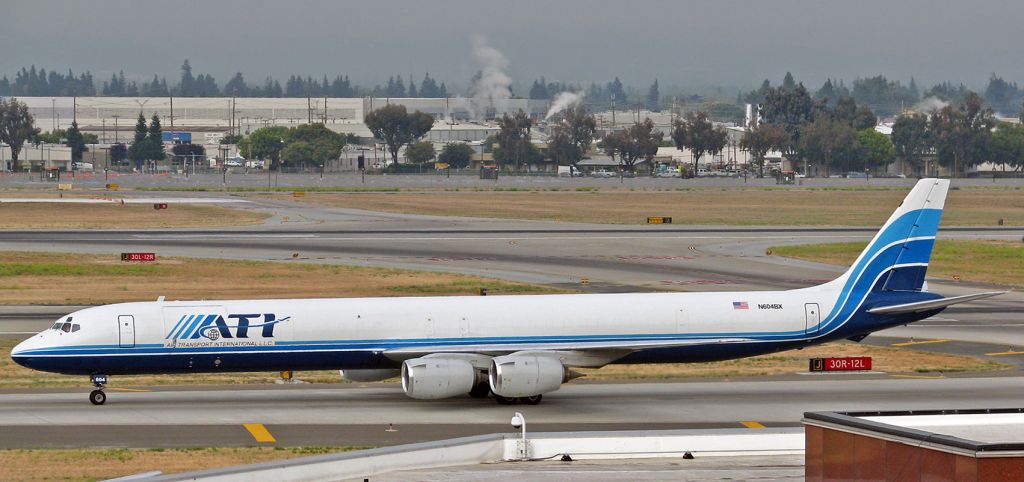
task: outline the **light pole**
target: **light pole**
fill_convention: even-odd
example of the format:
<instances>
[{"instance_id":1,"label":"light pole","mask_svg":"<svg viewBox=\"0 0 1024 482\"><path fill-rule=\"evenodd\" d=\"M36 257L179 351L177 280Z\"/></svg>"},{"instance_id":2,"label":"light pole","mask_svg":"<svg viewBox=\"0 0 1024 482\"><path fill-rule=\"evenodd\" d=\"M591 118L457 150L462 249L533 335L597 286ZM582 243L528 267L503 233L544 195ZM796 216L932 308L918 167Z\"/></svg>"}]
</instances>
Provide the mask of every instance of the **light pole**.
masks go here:
<instances>
[{"instance_id":1,"label":"light pole","mask_svg":"<svg viewBox=\"0 0 1024 482\"><path fill-rule=\"evenodd\" d=\"M52 129L51 132L56 130L56 121L55 104L56 100L55 98L51 98L52 103L51 110Z\"/></svg>"}]
</instances>

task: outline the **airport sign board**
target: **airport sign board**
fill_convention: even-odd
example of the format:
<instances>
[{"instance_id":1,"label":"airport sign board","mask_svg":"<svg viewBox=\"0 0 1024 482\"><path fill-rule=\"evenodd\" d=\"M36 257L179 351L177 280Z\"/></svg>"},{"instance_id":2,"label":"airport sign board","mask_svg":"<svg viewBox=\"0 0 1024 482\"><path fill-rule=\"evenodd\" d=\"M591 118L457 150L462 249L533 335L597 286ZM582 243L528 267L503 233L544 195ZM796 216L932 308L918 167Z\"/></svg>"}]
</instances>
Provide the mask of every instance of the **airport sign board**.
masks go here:
<instances>
[{"instance_id":1,"label":"airport sign board","mask_svg":"<svg viewBox=\"0 0 1024 482\"><path fill-rule=\"evenodd\" d=\"M125 262L149 262L156 261L156 257L155 253L148 253L136 252L134 253L121 253L121 260Z\"/></svg>"},{"instance_id":2,"label":"airport sign board","mask_svg":"<svg viewBox=\"0 0 1024 482\"><path fill-rule=\"evenodd\" d=\"M868 371L872 370L872 357L830 357L828 358L812 358L809 362L809 372L815 372L854 371Z\"/></svg>"},{"instance_id":3,"label":"airport sign board","mask_svg":"<svg viewBox=\"0 0 1024 482\"><path fill-rule=\"evenodd\" d=\"M672 217L656 216L654 217L647 217L647 224L672 224Z\"/></svg>"}]
</instances>

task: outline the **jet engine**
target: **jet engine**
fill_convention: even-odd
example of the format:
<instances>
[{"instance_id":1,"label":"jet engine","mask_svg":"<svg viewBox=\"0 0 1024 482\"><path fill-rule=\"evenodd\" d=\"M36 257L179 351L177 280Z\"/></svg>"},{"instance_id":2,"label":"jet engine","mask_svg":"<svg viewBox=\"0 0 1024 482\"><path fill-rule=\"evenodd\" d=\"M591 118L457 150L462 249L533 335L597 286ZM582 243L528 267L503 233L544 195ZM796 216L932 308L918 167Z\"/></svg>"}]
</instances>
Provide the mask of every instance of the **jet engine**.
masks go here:
<instances>
[{"instance_id":1,"label":"jet engine","mask_svg":"<svg viewBox=\"0 0 1024 482\"><path fill-rule=\"evenodd\" d=\"M396 377L400 375L400 369L355 369L353 370L340 370L340 374L342 378L353 382L374 382Z\"/></svg>"},{"instance_id":2,"label":"jet engine","mask_svg":"<svg viewBox=\"0 0 1024 482\"><path fill-rule=\"evenodd\" d=\"M424 357L407 360L403 363L401 370L402 387L407 395L416 399L438 399L467 394L472 390L478 379L477 370L467 360L436 357Z\"/></svg>"},{"instance_id":3,"label":"jet engine","mask_svg":"<svg viewBox=\"0 0 1024 482\"><path fill-rule=\"evenodd\" d=\"M563 383L579 375L569 370L558 360L552 357L513 354L494 358L488 373L490 386L493 393L503 397L530 397L558 390Z\"/></svg>"}]
</instances>

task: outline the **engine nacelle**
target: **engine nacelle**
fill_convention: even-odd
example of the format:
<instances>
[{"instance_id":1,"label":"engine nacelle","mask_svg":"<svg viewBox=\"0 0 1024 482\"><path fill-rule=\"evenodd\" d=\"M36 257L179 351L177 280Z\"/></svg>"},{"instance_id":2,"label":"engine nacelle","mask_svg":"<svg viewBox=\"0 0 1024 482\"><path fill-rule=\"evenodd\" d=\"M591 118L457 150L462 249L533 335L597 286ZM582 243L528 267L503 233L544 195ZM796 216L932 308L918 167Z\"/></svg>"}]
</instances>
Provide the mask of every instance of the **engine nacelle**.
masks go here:
<instances>
[{"instance_id":1,"label":"engine nacelle","mask_svg":"<svg viewBox=\"0 0 1024 482\"><path fill-rule=\"evenodd\" d=\"M570 372L560 361L552 357L513 354L494 358L489 369L489 381L492 392L503 397L523 397L534 396L550 392L559 389L562 383L570 379Z\"/></svg>"},{"instance_id":2,"label":"engine nacelle","mask_svg":"<svg viewBox=\"0 0 1024 482\"><path fill-rule=\"evenodd\" d=\"M340 374L342 378L353 382L374 382L396 377L400 375L400 369L355 369L353 370L340 370Z\"/></svg>"},{"instance_id":3,"label":"engine nacelle","mask_svg":"<svg viewBox=\"0 0 1024 482\"><path fill-rule=\"evenodd\" d=\"M404 361L401 370L402 387L407 395L416 399L439 399L468 394L477 380L477 373L473 366L466 360L435 357L425 357Z\"/></svg>"}]
</instances>

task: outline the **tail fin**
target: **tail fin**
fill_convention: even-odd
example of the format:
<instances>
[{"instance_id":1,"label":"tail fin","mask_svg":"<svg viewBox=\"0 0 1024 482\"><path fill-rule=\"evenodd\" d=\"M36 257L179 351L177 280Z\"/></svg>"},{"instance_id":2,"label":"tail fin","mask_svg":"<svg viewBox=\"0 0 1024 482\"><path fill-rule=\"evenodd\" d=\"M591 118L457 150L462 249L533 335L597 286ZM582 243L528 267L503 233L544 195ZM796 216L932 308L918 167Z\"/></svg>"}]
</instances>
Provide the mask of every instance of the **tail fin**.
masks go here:
<instances>
[{"instance_id":1,"label":"tail fin","mask_svg":"<svg viewBox=\"0 0 1024 482\"><path fill-rule=\"evenodd\" d=\"M920 180L867 246L847 272L829 284L842 288L840 304L844 297L870 291L922 291L925 277L949 186L948 180L930 178Z\"/></svg>"}]
</instances>

